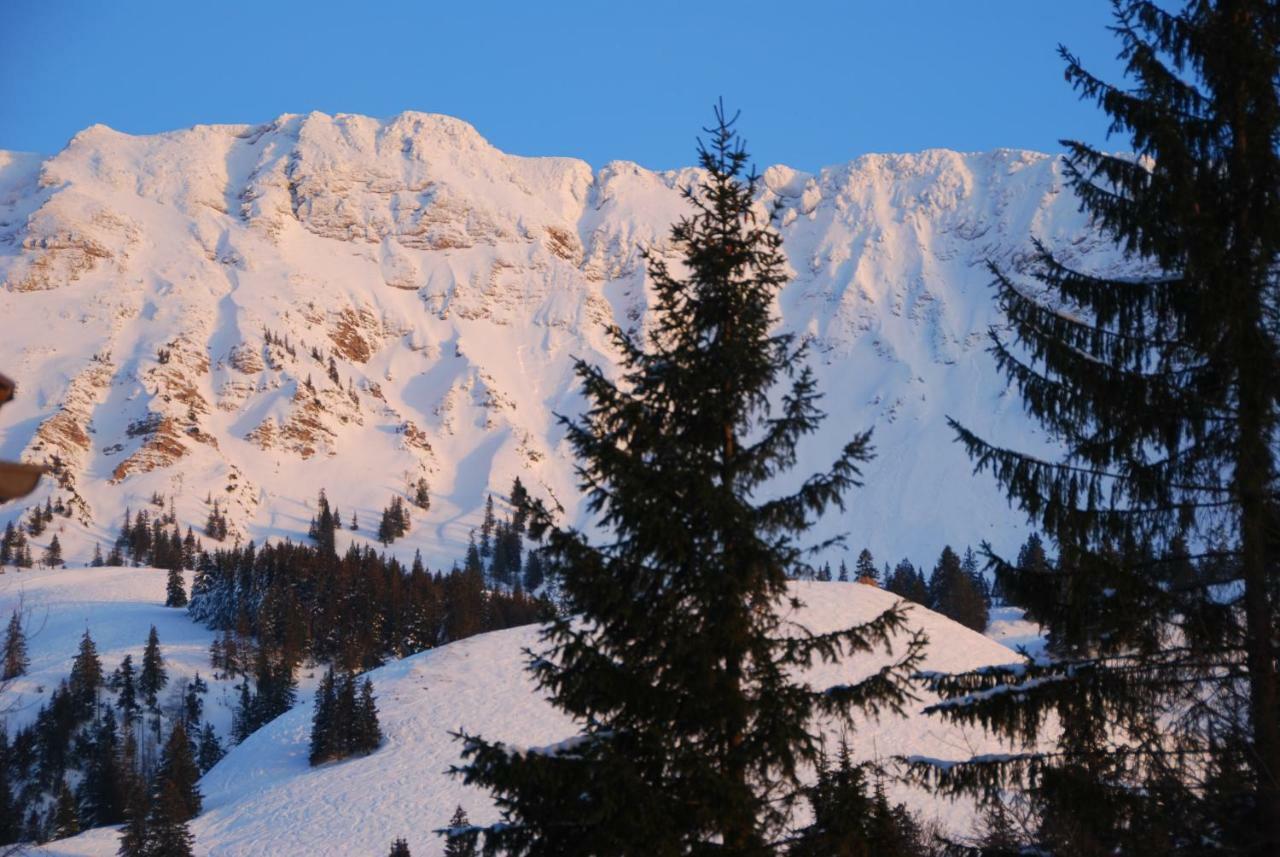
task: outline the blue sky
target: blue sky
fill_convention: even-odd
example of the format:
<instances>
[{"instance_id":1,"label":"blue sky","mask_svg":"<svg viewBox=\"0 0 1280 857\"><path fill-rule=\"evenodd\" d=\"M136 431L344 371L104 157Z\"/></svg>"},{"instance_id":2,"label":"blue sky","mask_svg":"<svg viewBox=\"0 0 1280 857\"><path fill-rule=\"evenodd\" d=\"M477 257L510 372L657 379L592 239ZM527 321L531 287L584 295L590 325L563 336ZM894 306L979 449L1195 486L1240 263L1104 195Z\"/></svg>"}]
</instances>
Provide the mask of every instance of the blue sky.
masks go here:
<instances>
[{"instance_id":1,"label":"blue sky","mask_svg":"<svg viewBox=\"0 0 1280 857\"><path fill-rule=\"evenodd\" d=\"M743 2L525 2L370 0L359 2L68 0L7 0L0 9L0 148L54 153L80 128L99 122L130 133L148 133L206 123L258 123L279 115L317 110L387 116L409 109L446 113L467 120L496 145L510 153L577 156L597 166L619 158L662 169L692 162L693 140L718 95L743 112L742 128L756 162L813 169L868 153L942 147L973 151L1003 146L1056 151L1063 136L1105 143L1106 120L1065 86L1055 46L1062 41L1101 74L1114 78L1118 71L1107 0L879 0Z\"/></svg>"}]
</instances>

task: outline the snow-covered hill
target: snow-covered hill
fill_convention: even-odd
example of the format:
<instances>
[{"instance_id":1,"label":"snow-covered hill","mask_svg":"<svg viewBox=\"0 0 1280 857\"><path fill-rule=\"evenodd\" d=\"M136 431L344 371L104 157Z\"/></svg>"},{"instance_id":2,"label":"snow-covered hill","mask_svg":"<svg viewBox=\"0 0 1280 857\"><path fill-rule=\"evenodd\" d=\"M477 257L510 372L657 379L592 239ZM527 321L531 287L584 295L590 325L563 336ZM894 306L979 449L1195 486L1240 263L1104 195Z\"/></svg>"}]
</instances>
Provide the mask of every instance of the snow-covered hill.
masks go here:
<instances>
[{"instance_id":1,"label":"snow-covered hill","mask_svg":"<svg viewBox=\"0 0 1280 857\"><path fill-rule=\"evenodd\" d=\"M488 491L503 492L515 476L576 514L577 496L555 412L574 413L580 405L570 360L611 361L603 326L643 324L648 304L640 249L669 252L668 225L686 210L677 190L697 178L694 170L658 173L621 161L595 171L576 159L514 157L496 150L464 121L409 112L389 120L315 113L253 126L204 126L152 136L129 136L102 126L87 128L51 159L0 152L0 369L20 380L20 398L0 417L0 457L58 462L59 479L45 488L74 502L74 521L60 524L68 558L86 559L94 541L110 542L127 506L138 508L156 491L175 498L181 522L201 526L211 497L229 507L233 535L258 539L304 533L321 486L346 516L358 511L366 536L391 495L426 477L434 502L396 549L440 565L459 557ZM794 279L778 300L781 325L810 339L831 420L804 452L803 469L824 465L853 431L874 426L879 455L846 517L826 521L820 536L843 529L882 559L931 562L943 544L1016 543L1023 529L990 480L976 478L943 422L947 414L1028 445L1038 442L983 349L993 311L984 260L1019 267L1037 236L1071 260L1106 266L1111 252L1088 235L1056 158L1020 150L970 154L935 150L911 155L868 155L811 175L777 165L765 171L761 209L777 204ZM22 512L12 504L0 509L0 524Z\"/></svg>"},{"instance_id":2,"label":"snow-covered hill","mask_svg":"<svg viewBox=\"0 0 1280 857\"><path fill-rule=\"evenodd\" d=\"M198 855L267 857L382 854L396 837L407 837L414 855L440 855L441 843L432 833L461 803L476 820L491 820L495 814L486 795L447 777L444 769L458 761L458 747L448 733L460 727L521 746L546 746L574 733L573 725L537 695L524 671L523 647L536 644L536 628L528 627L477 636L399 661L372 672L386 743L376 754L311 769L307 762L311 682L304 682L301 704L240 744L201 780L205 810L191 825ZM55 675L65 675L80 634L87 627L99 642L108 667L127 649L137 655L150 623L158 624L172 672L207 671L209 632L190 623L183 611L162 608L164 573L148 569L85 570L11 573L0 576L0 615L6 615L19 593L44 623L32 637L33 680L49 687ZM852 743L861 757L920 754L952 759L1002 749L987 738L918 714L929 700L924 695L905 719L888 714L880 721L859 724ZM1009 649L923 608L912 608L910 624L925 631L930 641L924 668L951 671L1016 660ZM816 631L831 630L871 618L894 602L892 594L859 584L798 583L795 592L808 606L797 617ZM894 796L958 832L967 831L973 808L967 803L948 803L895 785ZM55 855L113 855L119 841L115 829L101 829L47 845L39 853ZM880 656L864 656L817 668L809 675L815 685L833 684L867 675L883 660Z\"/></svg>"}]
</instances>

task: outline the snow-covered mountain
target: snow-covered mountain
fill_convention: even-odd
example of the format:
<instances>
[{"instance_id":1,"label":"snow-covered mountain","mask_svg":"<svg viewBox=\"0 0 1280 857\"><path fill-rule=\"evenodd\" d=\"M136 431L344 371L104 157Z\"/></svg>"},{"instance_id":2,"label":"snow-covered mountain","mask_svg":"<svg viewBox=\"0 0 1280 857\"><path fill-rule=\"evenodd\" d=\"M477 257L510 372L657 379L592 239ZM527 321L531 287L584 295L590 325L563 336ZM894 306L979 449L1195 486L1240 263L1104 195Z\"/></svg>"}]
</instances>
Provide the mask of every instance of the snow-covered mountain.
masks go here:
<instances>
[{"instance_id":1,"label":"snow-covered mountain","mask_svg":"<svg viewBox=\"0 0 1280 857\"><path fill-rule=\"evenodd\" d=\"M179 519L200 527L214 498L228 509L233 538L302 537L321 486L347 519L356 512L367 538L391 495L425 477L433 502L395 549L443 565L460 556L488 491L504 492L514 477L578 515L573 468L554 416L580 408L571 358L610 363L605 324L643 325L648 305L641 249L670 253L669 224L686 210L678 189L697 179L697 171L653 172L623 161L595 170L579 160L504 155L463 121L410 112L388 120L313 113L254 126L205 126L153 136L129 136L102 126L88 127L52 158L0 152L0 369L20 381L20 397L0 415L0 457L58 463L59 472L31 502L60 495L73 505L73 518L56 525L69 560L80 560L113 538L126 507L139 508L157 491L175 500ZM804 452L800 473L824 465L852 432L874 426L879 454L847 513L824 520L819 537L843 529L882 559L932 563L943 543L1015 545L1024 528L989 478L976 478L945 425L945 414L1028 445L1038 441L985 351L985 329L996 321L984 261L1023 265L1035 236L1084 264L1109 265L1111 249L1090 235L1055 157L1009 149L975 155L935 150L912 155L868 155L812 175L778 165L765 170L761 211L777 203L793 278L776 307L782 327L808 337L831 419ZM0 509L0 523L23 512L11 503Z\"/></svg>"},{"instance_id":2,"label":"snow-covered mountain","mask_svg":"<svg viewBox=\"0 0 1280 857\"><path fill-rule=\"evenodd\" d=\"M488 795L446 775L446 768L459 762L459 746L448 733L461 728L519 747L548 746L576 733L574 723L539 696L525 669L525 647L538 647L536 625L476 636L394 662L372 672L385 742L375 754L310 768L307 761L312 697L317 670L301 669L300 704L235 746L200 782L205 810L191 822L197 853L230 857L308 857L383 854L396 837L407 837L414 855L441 855L444 846L431 831L445 824L457 804L465 807L474 821L494 821L497 814ZM31 618L31 670L5 696L11 729L28 721L69 668L82 632L90 631L108 672L128 653L139 659L149 625L157 625L171 687L180 687L198 671L210 682L204 711L225 739L235 695L230 682L211 679L207 651L215 633L190 621L187 611L163 607L166 574L153 568L9 572L0 576L0 616L7 616L19 603ZM966 730L920 712L933 699L923 692L903 718L887 711L879 720L860 720L851 739L857 757L886 759L902 753L952 758L1010 749L976 730ZM1012 650L922 607L912 607L907 623L930 638L923 667L930 670L958 671L1019 660ZM793 593L807 605L794 617L818 633L872 619L896 600L889 592L853 583L796 583ZM970 832L974 809L971 801L948 801L892 780L891 795L956 835ZM118 850L119 828L106 827L44 845L38 852L53 857L108 857ZM883 654L862 655L815 667L804 677L816 688L866 677L885 661Z\"/></svg>"}]
</instances>

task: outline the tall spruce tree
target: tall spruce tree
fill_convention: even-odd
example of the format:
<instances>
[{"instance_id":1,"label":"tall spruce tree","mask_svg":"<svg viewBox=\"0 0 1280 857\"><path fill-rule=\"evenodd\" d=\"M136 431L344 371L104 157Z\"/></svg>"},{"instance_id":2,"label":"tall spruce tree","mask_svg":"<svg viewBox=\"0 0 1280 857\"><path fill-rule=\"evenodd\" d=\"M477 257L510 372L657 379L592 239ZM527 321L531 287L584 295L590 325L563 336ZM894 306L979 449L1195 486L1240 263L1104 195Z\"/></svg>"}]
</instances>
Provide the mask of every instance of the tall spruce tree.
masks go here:
<instances>
[{"instance_id":1,"label":"tall spruce tree","mask_svg":"<svg viewBox=\"0 0 1280 857\"><path fill-rule=\"evenodd\" d=\"M447 840L445 850L445 857L478 857L479 851L477 843L478 834L471 824L465 811L459 804L451 818L446 832Z\"/></svg>"},{"instance_id":2,"label":"tall spruce tree","mask_svg":"<svg viewBox=\"0 0 1280 857\"><path fill-rule=\"evenodd\" d=\"M29 664L29 659L25 630L20 612L15 609L11 614L6 629L2 652L0 652L0 681L9 681L25 674Z\"/></svg>"},{"instance_id":3,"label":"tall spruce tree","mask_svg":"<svg viewBox=\"0 0 1280 857\"><path fill-rule=\"evenodd\" d=\"M1131 88L1097 79L1063 48L1069 82L1110 116L1113 130L1128 137L1132 155L1111 155L1083 143L1068 142L1067 177L1094 225L1128 257L1120 275L1076 269L1040 246L1033 286L993 266L997 295L1013 338L993 334L993 353L1033 416L1065 444L1063 458L1049 461L1005 448L953 423L978 468L989 470L1058 550L1055 565L1016 566L993 558L1002 593L1047 626L1055 662L934 679L946 717L989 725L1010 738L1034 743L1050 715L1064 725L1052 753L918 769L949 788L989 790L1015 783L1025 787L1040 818L1037 847L1055 853L1280 853L1280 688L1277 683L1278 513L1277 457L1280 390L1280 5L1273 0L1190 0L1177 12L1143 0L1116 0L1114 23Z\"/></svg>"},{"instance_id":4,"label":"tall spruce tree","mask_svg":"<svg viewBox=\"0 0 1280 857\"><path fill-rule=\"evenodd\" d=\"M166 589L166 607L184 607L188 605L188 600L181 568L176 565L168 570Z\"/></svg>"},{"instance_id":5,"label":"tall spruce tree","mask_svg":"<svg viewBox=\"0 0 1280 857\"><path fill-rule=\"evenodd\" d=\"M819 394L802 345L771 333L773 300L787 276L778 233L756 217L756 174L744 175L748 157L721 108L708 144L699 147L704 177L684 194L694 211L671 230L688 274L678 277L656 253L647 257L657 305L647 335L610 329L624 370L619 381L581 360L576 367L588 404L584 418L561 420L579 460L580 483L608 541L593 545L582 532L557 527L540 501L529 509L530 530L554 568L566 611L543 630L545 648L529 667L554 704L584 726L578 738L555 747L519 753L481 736L463 735L465 764L455 773L495 794L504 821L485 830L486 852L526 855L772 854L790 821L790 808L800 795L799 771L819 755L816 717L899 708L907 699L906 679L924 643L913 638L894 661L863 683L815 688L795 676L808 663L885 646L906 624L897 606L863 625L828 634L810 635L781 618L796 607L787 579L808 576L802 540L814 517L858 484L859 465L872 457L868 433L846 444L831 470L809 477L796 494L759 501L762 486L795 464L797 443L820 426Z\"/></svg>"},{"instance_id":6,"label":"tall spruce tree","mask_svg":"<svg viewBox=\"0 0 1280 857\"><path fill-rule=\"evenodd\" d=\"M174 804L166 809L175 819L184 822L198 815L202 807L202 798L197 784L200 777L200 771L193 756L192 743L182 722L179 718L174 723L162 751L156 777L159 794L171 788Z\"/></svg>"},{"instance_id":7,"label":"tall spruce tree","mask_svg":"<svg viewBox=\"0 0 1280 857\"><path fill-rule=\"evenodd\" d=\"M138 685L147 706L153 709L157 707L157 695L166 686L168 679L159 643L157 629L152 625L145 645Z\"/></svg>"}]
</instances>

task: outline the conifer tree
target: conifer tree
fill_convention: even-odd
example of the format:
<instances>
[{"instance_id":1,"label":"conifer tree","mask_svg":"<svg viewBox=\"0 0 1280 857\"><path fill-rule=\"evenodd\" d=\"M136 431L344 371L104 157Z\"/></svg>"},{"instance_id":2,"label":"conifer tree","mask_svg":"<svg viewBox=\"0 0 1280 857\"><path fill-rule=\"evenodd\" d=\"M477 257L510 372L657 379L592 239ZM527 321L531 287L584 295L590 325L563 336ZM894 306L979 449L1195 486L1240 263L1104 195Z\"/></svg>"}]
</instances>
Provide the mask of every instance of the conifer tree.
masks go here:
<instances>
[{"instance_id":1,"label":"conifer tree","mask_svg":"<svg viewBox=\"0 0 1280 857\"><path fill-rule=\"evenodd\" d=\"M126 781L125 772L120 769L120 747L115 717L111 708L107 707L93 727L89 758L85 767L85 776L79 787L80 804L86 827L101 826L119 823L123 818L126 796L122 788Z\"/></svg>"},{"instance_id":2,"label":"conifer tree","mask_svg":"<svg viewBox=\"0 0 1280 857\"><path fill-rule=\"evenodd\" d=\"M42 557L42 561L45 566L52 568L63 565L62 551L60 542L56 534L54 534Z\"/></svg>"},{"instance_id":3,"label":"conifer tree","mask_svg":"<svg viewBox=\"0 0 1280 857\"><path fill-rule=\"evenodd\" d=\"M9 774L11 761L7 730L0 728L0 847L11 844L18 840L20 833L21 810L15 798Z\"/></svg>"},{"instance_id":4,"label":"conifer tree","mask_svg":"<svg viewBox=\"0 0 1280 857\"><path fill-rule=\"evenodd\" d=\"M193 838L186 823L189 818L187 796L182 793L179 785L172 780L161 778L146 822L145 857L192 857Z\"/></svg>"},{"instance_id":5,"label":"conifer tree","mask_svg":"<svg viewBox=\"0 0 1280 857\"><path fill-rule=\"evenodd\" d=\"M73 663L68 682L69 695L79 719L85 719L91 715L96 704L97 694L103 682L103 676L101 664L94 641L87 630L82 635L78 653Z\"/></svg>"},{"instance_id":6,"label":"conifer tree","mask_svg":"<svg viewBox=\"0 0 1280 857\"><path fill-rule=\"evenodd\" d=\"M482 559L488 559L492 554L492 540L496 526L496 520L494 510L492 494L487 495L480 533L479 551Z\"/></svg>"},{"instance_id":7,"label":"conifer tree","mask_svg":"<svg viewBox=\"0 0 1280 857\"><path fill-rule=\"evenodd\" d=\"M206 722L200 733L197 752L197 763L202 775L212 769L225 754L217 735L211 723Z\"/></svg>"},{"instance_id":8,"label":"conifer tree","mask_svg":"<svg viewBox=\"0 0 1280 857\"><path fill-rule=\"evenodd\" d=\"M411 853L406 840L402 838L397 838L392 845L388 857L411 857Z\"/></svg>"},{"instance_id":9,"label":"conifer tree","mask_svg":"<svg viewBox=\"0 0 1280 857\"><path fill-rule=\"evenodd\" d=\"M867 579L873 582L878 582L879 577L879 573L872 555L869 549L864 548L860 552L856 560L855 571L856 578L860 580Z\"/></svg>"},{"instance_id":10,"label":"conifer tree","mask_svg":"<svg viewBox=\"0 0 1280 857\"><path fill-rule=\"evenodd\" d=\"M137 694L134 668L131 654L126 654L123 659L118 669L117 692L117 706L120 708L125 725L131 724L138 710Z\"/></svg>"},{"instance_id":11,"label":"conifer tree","mask_svg":"<svg viewBox=\"0 0 1280 857\"><path fill-rule=\"evenodd\" d=\"M179 718L174 723L163 748L157 772L158 792L170 791L170 804L165 810L173 820L185 822L199 814L202 806L202 798L197 783L200 776L200 771L192 755L191 741L182 722Z\"/></svg>"},{"instance_id":12,"label":"conifer tree","mask_svg":"<svg viewBox=\"0 0 1280 857\"><path fill-rule=\"evenodd\" d=\"M150 813L150 803L145 782L139 777L135 777L128 785L128 792L125 815L125 823L121 830L120 843L117 852L118 857L150 857L147 851L148 841L148 817Z\"/></svg>"},{"instance_id":13,"label":"conifer tree","mask_svg":"<svg viewBox=\"0 0 1280 857\"><path fill-rule=\"evenodd\" d=\"M1040 817L1035 848L1056 853L1150 853L1205 853L1237 842L1235 853L1280 854L1280 665L1277 661L1277 426L1280 421L1280 115L1280 13L1274 0L1191 0L1176 11L1146 0L1117 0L1114 22L1130 87L1095 77L1063 48L1069 82L1105 111L1133 154L1112 154L1069 140L1065 175L1092 223L1127 256L1118 273L1079 269L1040 246L1034 267L1035 285L993 266L997 297L1013 336L993 335L993 353L1033 416L1063 443L1064 455L1051 460L1009 449L953 422L976 467L990 471L1056 550L1057 562L1030 570L990 557L1003 593L1045 625L1057 661L933 679L947 718L986 724L1011 739L1033 743L1052 714L1065 725L1054 752L917 769L949 789L982 790L1022 785Z\"/></svg>"},{"instance_id":14,"label":"conifer tree","mask_svg":"<svg viewBox=\"0 0 1280 857\"><path fill-rule=\"evenodd\" d=\"M153 709L157 706L157 696L167 683L168 679L159 643L156 627L152 625L145 645L138 685L144 701L148 708Z\"/></svg>"},{"instance_id":15,"label":"conifer tree","mask_svg":"<svg viewBox=\"0 0 1280 857\"><path fill-rule=\"evenodd\" d=\"M577 456L587 508L599 516L606 543L593 545L580 531L559 529L541 502L530 508L530 533L553 564L566 612L543 629L544 649L529 667L554 704L584 726L578 738L558 747L515 753L501 743L466 734L459 776L493 792L504 814L501 824L485 828L485 852L526 855L772 854L791 821L789 809L800 793L799 769L818 757L817 717L899 708L908 697L905 678L919 660L920 638L899 649L897 658L864 683L817 689L794 677L805 664L885 647L906 622L897 606L861 626L819 635L794 634L780 613L794 614L787 580L808 575L802 541L814 518L858 483L859 465L871 457L868 434L846 444L831 470L809 477L796 494L758 501L757 490L795 463L797 443L821 423L815 377L805 365L805 346L771 333L773 300L787 276L778 233L755 217L755 173L745 177L747 156L721 108L709 144L699 149L705 177L685 194L694 212L671 230L688 275L678 278L657 254L647 257L657 305L647 335L610 330L623 362L620 380L582 361L576 367L588 404L584 418L561 420ZM769 411L770 394L786 383L779 411Z\"/></svg>"},{"instance_id":16,"label":"conifer tree","mask_svg":"<svg viewBox=\"0 0 1280 857\"><path fill-rule=\"evenodd\" d=\"M934 610L976 631L985 631L988 621L988 612L982 596L975 585L972 577L965 569L963 561L950 547L945 546L929 581L929 607Z\"/></svg>"},{"instance_id":17,"label":"conifer tree","mask_svg":"<svg viewBox=\"0 0 1280 857\"><path fill-rule=\"evenodd\" d=\"M331 666L322 677L316 691L313 705L312 728L310 742L309 761L312 766L320 764L333 758L336 750L333 740L336 698L335 693L335 677Z\"/></svg>"},{"instance_id":18,"label":"conifer tree","mask_svg":"<svg viewBox=\"0 0 1280 857\"><path fill-rule=\"evenodd\" d=\"M450 820L446 833L445 857L479 857L478 841L478 833L472 826L467 814L459 804Z\"/></svg>"},{"instance_id":19,"label":"conifer tree","mask_svg":"<svg viewBox=\"0 0 1280 857\"><path fill-rule=\"evenodd\" d=\"M6 628L3 650L0 654L0 681L9 681L26 673L29 663L25 631L20 613L16 608L12 613Z\"/></svg>"},{"instance_id":20,"label":"conifer tree","mask_svg":"<svg viewBox=\"0 0 1280 857\"><path fill-rule=\"evenodd\" d=\"M181 569L175 566L168 570L166 590L166 607L185 607L188 603L184 580Z\"/></svg>"},{"instance_id":21,"label":"conifer tree","mask_svg":"<svg viewBox=\"0 0 1280 857\"><path fill-rule=\"evenodd\" d=\"M81 828L77 804L73 795L66 782L63 778L59 783L50 837L55 840L67 838L75 835L80 832Z\"/></svg>"},{"instance_id":22,"label":"conifer tree","mask_svg":"<svg viewBox=\"0 0 1280 857\"><path fill-rule=\"evenodd\" d=\"M372 679L367 678L361 683L360 694L356 702L352 740L352 752L366 754L374 752L381 745L383 738L379 723Z\"/></svg>"},{"instance_id":23,"label":"conifer tree","mask_svg":"<svg viewBox=\"0 0 1280 857\"><path fill-rule=\"evenodd\" d=\"M91 567L101 567L105 564L101 549L100 543L95 543L94 550L94 554L91 561Z\"/></svg>"}]
</instances>

